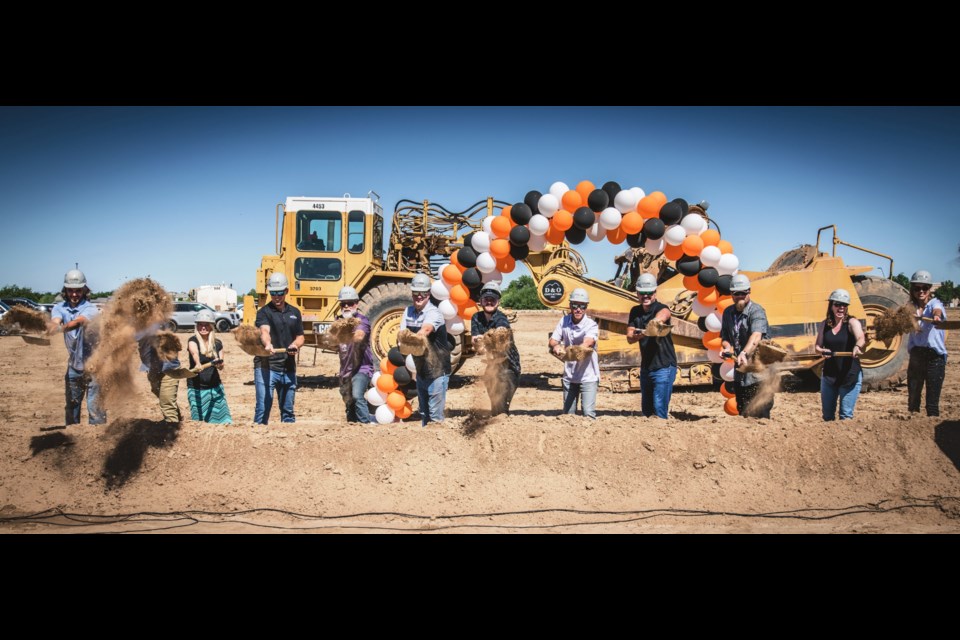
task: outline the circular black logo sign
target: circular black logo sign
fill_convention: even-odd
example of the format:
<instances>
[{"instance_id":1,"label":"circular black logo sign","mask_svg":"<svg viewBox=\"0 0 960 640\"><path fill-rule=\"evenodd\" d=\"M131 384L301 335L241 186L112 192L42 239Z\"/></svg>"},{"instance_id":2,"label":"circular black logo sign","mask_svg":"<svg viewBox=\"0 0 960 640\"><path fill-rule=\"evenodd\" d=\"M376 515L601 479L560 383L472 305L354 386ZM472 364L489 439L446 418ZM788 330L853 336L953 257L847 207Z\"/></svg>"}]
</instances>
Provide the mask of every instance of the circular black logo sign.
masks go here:
<instances>
[{"instance_id":1,"label":"circular black logo sign","mask_svg":"<svg viewBox=\"0 0 960 640\"><path fill-rule=\"evenodd\" d=\"M563 299L565 291L563 284L559 281L551 279L544 282L541 290L543 298L550 304L557 304Z\"/></svg>"}]
</instances>

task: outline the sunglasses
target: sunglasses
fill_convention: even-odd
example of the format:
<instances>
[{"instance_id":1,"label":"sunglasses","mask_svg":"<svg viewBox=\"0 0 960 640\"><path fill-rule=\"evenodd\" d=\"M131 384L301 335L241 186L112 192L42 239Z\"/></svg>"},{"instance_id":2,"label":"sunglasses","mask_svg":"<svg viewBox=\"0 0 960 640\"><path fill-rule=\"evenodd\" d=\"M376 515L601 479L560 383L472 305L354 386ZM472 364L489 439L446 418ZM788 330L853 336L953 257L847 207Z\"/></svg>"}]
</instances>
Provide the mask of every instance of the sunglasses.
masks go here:
<instances>
[{"instance_id":1,"label":"sunglasses","mask_svg":"<svg viewBox=\"0 0 960 640\"><path fill-rule=\"evenodd\" d=\"M731 296L734 297L744 297L750 294L750 290L746 290L748 291L735 292L731 292Z\"/></svg>"},{"instance_id":2,"label":"sunglasses","mask_svg":"<svg viewBox=\"0 0 960 640\"><path fill-rule=\"evenodd\" d=\"M584 310L587 308L587 304L583 303L570 303L570 308L574 310Z\"/></svg>"},{"instance_id":3,"label":"sunglasses","mask_svg":"<svg viewBox=\"0 0 960 640\"><path fill-rule=\"evenodd\" d=\"M282 296L286 294L286 290L281 290L279 291L271 291L269 292L271 296Z\"/></svg>"},{"instance_id":4,"label":"sunglasses","mask_svg":"<svg viewBox=\"0 0 960 640\"><path fill-rule=\"evenodd\" d=\"M494 304L498 303L499 299L493 296L485 296L480 299L480 300L482 304Z\"/></svg>"},{"instance_id":5,"label":"sunglasses","mask_svg":"<svg viewBox=\"0 0 960 640\"><path fill-rule=\"evenodd\" d=\"M928 291L931 289L931 285L915 285L911 287L912 291L924 291L922 292Z\"/></svg>"},{"instance_id":6,"label":"sunglasses","mask_svg":"<svg viewBox=\"0 0 960 640\"><path fill-rule=\"evenodd\" d=\"M846 309L849 305L846 303L842 303L834 302L833 301L832 306Z\"/></svg>"},{"instance_id":7,"label":"sunglasses","mask_svg":"<svg viewBox=\"0 0 960 640\"><path fill-rule=\"evenodd\" d=\"M430 293L428 292L423 292L415 291L411 293L414 298L418 298L429 297Z\"/></svg>"},{"instance_id":8,"label":"sunglasses","mask_svg":"<svg viewBox=\"0 0 960 640\"><path fill-rule=\"evenodd\" d=\"M357 306L360 302L355 300L353 301L341 301L340 303L341 307L348 307Z\"/></svg>"}]
</instances>

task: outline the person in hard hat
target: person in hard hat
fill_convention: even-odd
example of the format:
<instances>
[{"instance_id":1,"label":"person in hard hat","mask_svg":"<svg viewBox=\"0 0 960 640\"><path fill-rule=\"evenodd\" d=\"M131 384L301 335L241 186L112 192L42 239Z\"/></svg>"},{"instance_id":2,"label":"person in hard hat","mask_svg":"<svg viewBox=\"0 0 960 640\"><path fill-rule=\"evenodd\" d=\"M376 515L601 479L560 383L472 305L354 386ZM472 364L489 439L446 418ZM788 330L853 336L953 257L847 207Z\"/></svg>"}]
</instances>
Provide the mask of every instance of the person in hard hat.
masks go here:
<instances>
[{"instance_id":1,"label":"person in hard hat","mask_svg":"<svg viewBox=\"0 0 960 640\"><path fill-rule=\"evenodd\" d=\"M92 354L96 342L90 334L88 325L99 313L97 307L88 300L89 288L84 274L79 269L71 269L65 275L62 290L63 301L54 306L51 316L50 331L62 331L68 354L68 364L65 376L65 424L70 425L80 423L82 402L85 395L87 400L88 423L93 425L106 423L106 413L98 404L99 385L85 369L85 364Z\"/></svg>"},{"instance_id":2,"label":"person in hard hat","mask_svg":"<svg viewBox=\"0 0 960 640\"><path fill-rule=\"evenodd\" d=\"M191 413L191 419L210 423L231 424L232 420L219 373L223 368L223 343L216 337L214 313L208 309L203 309L196 314L194 335L188 340L189 368L193 368L210 363L215 363L202 371L196 376L187 380L187 392Z\"/></svg>"},{"instance_id":3,"label":"person in hard hat","mask_svg":"<svg viewBox=\"0 0 960 640\"><path fill-rule=\"evenodd\" d=\"M343 286L339 292L340 313L336 319L355 318L359 321L350 343L339 345L340 368L339 372L340 384L340 393L346 408L346 419L348 423L358 422L365 424L377 421L371 419L365 395L374 372L373 363L373 356L370 345L371 324L369 318L358 311L360 299L356 289L350 286Z\"/></svg>"},{"instance_id":4,"label":"person in hard hat","mask_svg":"<svg viewBox=\"0 0 960 640\"><path fill-rule=\"evenodd\" d=\"M762 306L751 300L751 282L744 274L737 274L731 280L730 291L734 301L723 313L721 331L722 351L734 353L737 368L746 366L762 340L768 337L768 323L765 311ZM756 374L734 371L734 387L739 415L746 417L770 418L770 412L773 406L773 396L763 402L752 402L760 389L760 379Z\"/></svg>"},{"instance_id":5,"label":"person in hard hat","mask_svg":"<svg viewBox=\"0 0 960 640\"><path fill-rule=\"evenodd\" d=\"M483 335L492 329L505 328L511 331L510 341L505 361L496 361L488 363L483 379L491 404L491 415L498 415L502 413L509 413L510 404L518 386L521 370L519 354L513 339L509 320L499 308L501 297L500 285L496 282L488 282L482 286L479 297L481 311L474 314L471 320L471 335L475 348L480 345Z\"/></svg>"},{"instance_id":6,"label":"person in hard hat","mask_svg":"<svg viewBox=\"0 0 960 640\"><path fill-rule=\"evenodd\" d=\"M922 392L925 384L926 390L925 410L928 416L939 416L939 401L944 379L947 353L945 345L945 332L936 325L947 318L943 303L932 295L933 280L930 271L918 270L911 278L910 296L914 311L919 321L919 329L909 334L907 345L909 360L907 376L908 386L908 411L919 412Z\"/></svg>"},{"instance_id":7,"label":"person in hard hat","mask_svg":"<svg viewBox=\"0 0 960 640\"><path fill-rule=\"evenodd\" d=\"M648 324L652 322L669 325L671 318L670 308L656 299L657 284L656 277L648 272L640 275L636 287L637 296L640 304L632 308L628 317L627 340L629 344L640 343L641 359L641 412L646 417L655 416L667 420L670 400L677 371L677 360L672 335L647 335Z\"/></svg>"},{"instance_id":8,"label":"person in hard hat","mask_svg":"<svg viewBox=\"0 0 960 640\"><path fill-rule=\"evenodd\" d=\"M267 425L272 407L274 391L276 391L282 423L295 423L294 403L297 385L296 378L296 354L305 341L301 313L297 308L287 303L286 299L289 289L286 276L281 273L272 273L266 285L271 301L258 310L255 324L260 330L261 341L266 349L278 351L273 355L261 358L259 362L262 391L262 412L255 412L255 423Z\"/></svg>"},{"instance_id":9,"label":"person in hard hat","mask_svg":"<svg viewBox=\"0 0 960 640\"><path fill-rule=\"evenodd\" d=\"M578 398L584 416L596 419L596 401L599 379L599 365L595 346L599 337L599 329L597 323L585 315L590 300L587 291L582 288L575 288L569 296L569 314L564 316L558 323L549 340L549 349L556 355L560 356L566 348L578 345L593 350L588 357L579 361L574 360L565 362L562 382L564 398L563 403L563 413L576 414Z\"/></svg>"},{"instance_id":10,"label":"person in hard hat","mask_svg":"<svg viewBox=\"0 0 960 640\"><path fill-rule=\"evenodd\" d=\"M163 327L162 323L156 323L135 335L138 345L139 354L141 361L140 371L146 372L152 393L157 397L164 422L177 424L181 422L182 416L178 403L179 379L168 375L169 371L182 368L178 357L168 360L161 358L156 345L156 335Z\"/></svg>"},{"instance_id":11,"label":"person in hard hat","mask_svg":"<svg viewBox=\"0 0 960 640\"><path fill-rule=\"evenodd\" d=\"M865 345L866 338L860 321L849 314L851 299L850 293L843 289L837 289L829 295L825 321L820 325L815 347L816 352L826 357L821 376L821 390L822 412L824 421L832 421L836 419L838 401L839 403L839 420L852 419L856 402L862 386L862 371L859 359ZM850 352L853 356L837 356L833 354Z\"/></svg>"},{"instance_id":12,"label":"person in hard hat","mask_svg":"<svg viewBox=\"0 0 960 640\"><path fill-rule=\"evenodd\" d=\"M413 304L406 308L401 319L400 329L410 331L426 339L427 347L423 356L414 356L417 377L416 381L422 425L426 426L428 422L442 422L444 418L445 399L451 373L451 345L449 341L444 318L439 310L430 300L431 279L426 274L418 273L411 279L411 293Z\"/></svg>"}]
</instances>

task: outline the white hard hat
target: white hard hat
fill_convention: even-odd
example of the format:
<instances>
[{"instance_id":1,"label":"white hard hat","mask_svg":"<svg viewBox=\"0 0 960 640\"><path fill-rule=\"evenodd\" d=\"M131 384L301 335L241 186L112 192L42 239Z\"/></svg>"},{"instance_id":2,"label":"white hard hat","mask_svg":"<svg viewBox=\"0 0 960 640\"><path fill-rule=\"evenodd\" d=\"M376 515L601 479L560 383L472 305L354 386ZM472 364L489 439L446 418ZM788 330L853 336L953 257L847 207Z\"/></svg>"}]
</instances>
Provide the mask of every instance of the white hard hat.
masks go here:
<instances>
[{"instance_id":1,"label":"white hard hat","mask_svg":"<svg viewBox=\"0 0 960 640\"><path fill-rule=\"evenodd\" d=\"M501 292L499 283L494 281L490 281L483 285L480 291L481 296L486 293L494 293L498 298L501 297Z\"/></svg>"},{"instance_id":2,"label":"white hard hat","mask_svg":"<svg viewBox=\"0 0 960 640\"><path fill-rule=\"evenodd\" d=\"M215 323L215 318L214 314L211 310L207 309L201 309L196 315L195 319L195 323Z\"/></svg>"},{"instance_id":3,"label":"white hard hat","mask_svg":"<svg viewBox=\"0 0 960 640\"><path fill-rule=\"evenodd\" d=\"M65 273L63 287L66 288L80 288L87 287L87 283L84 273L77 269L72 269Z\"/></svg>"},{"instance_id":4,"label":"white hard hat","mask_svg":"<svg viewBox=\"0 0 960 640\"><path fill-rule=\"evenodd\" d=\"M571 293L569 297L569 302L589 303L589 296L586 290L582 288L575 288Z\"/></svg>"},{"instance_id":5,"label":"white hard hat","mask_svg":"<svg viewBox=\"0 0 960 640\"><path fill-rule=\"evenodd\" d=\"M642 273L640 276L636 285L636 291L639 293L647 293L647 294L656 292L657 286L656 277L650 273Z\"/></svg>"},{"instance_id":6,"label":"white hard hat","mask_svg":"<svg viewBox=\"0 0 960 640\"><path fill-rule=\"evenodd\" d=\"M919 270L914 273L910 280L910 284L922 284L933 285L931 272L925 270Z\"/></svg>"},{"instance_id":7,"label":"white hard hat","mask_svg":"<svg viewBox=\"0 0 960 640\"><path fill-rule=\"evenodd\" d=\"M743 292L751 290L751 284L749 278L742 274L737 274L732 277L729 289L732 292Z\"/></svg>"},{"instance_id":8,"label":"white hard hat","mask_svg":"<svg viewBox=\"0 0 960 640\"><path fill-rule=\"evenodd\" d=\"M851 298L850 293L843 289L835 289L830 295L828 299L830 302L834 302L848 305L851 304Z\"/></svg>"},{"instance_id":9,"label":"white hard hat","mask_svg":"<svg viewBox=\"0 0 960 640\"><path fill-rule=\"evenodd\" d=\"M427 274L418 273L411 279L411 291L418 292L425 292L430 291L432 282Z\"/></svg>"},{"instance_id":10,"label":"white hard hat","mask_svg":"<svg viewBox=\"0 0 960 640\"><path fill-rule=\"evenodd\" d=\"M270 276L267 283L267 291L276 291L288 289L288 281L285 275L282 273L273 272Z\"/></svg>"},{"instance_id":11,"label":"white hard hat","mask_svg":"<svg viewBox=\"0 0 960 640\"><path fill-rule=\"evenodd\" d=\"M359 296L355 288L350 286L345 286L340 289L338 296L338 301L348 301L359 300Z\"/></svg>"}]
</instances>

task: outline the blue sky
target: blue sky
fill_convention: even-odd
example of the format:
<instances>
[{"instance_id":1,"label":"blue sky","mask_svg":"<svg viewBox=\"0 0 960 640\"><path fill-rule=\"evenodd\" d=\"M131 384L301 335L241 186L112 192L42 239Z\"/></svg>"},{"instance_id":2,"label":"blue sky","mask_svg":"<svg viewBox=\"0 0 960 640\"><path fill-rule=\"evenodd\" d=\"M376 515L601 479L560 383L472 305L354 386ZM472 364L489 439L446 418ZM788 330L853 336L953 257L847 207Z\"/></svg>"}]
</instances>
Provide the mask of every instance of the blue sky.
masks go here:
<instances>
[{"instance_id":1,"label":"blue sky","mask_svg":"<svg viewBox=\"0 0 960 640\"><path fill-rule=\"evenodd\" d=\"M388 218L397 199L429 199L457 211L489 195L512 203L533 188L544 193L557 179L571 186L586 178L599 185L609 180L697 202L703 199L746 270L763 270L784 250L815 240L817 227L837 223L841 239L894 256L896 273L929 268L937 280L959 280L960 217L951 209L960 176L960 108L571 107L157 108L0 107L0 213L6 238L0 256L0 284L16 284L44 291L59 289L64 272L78 262L95 290L113 290L128 278L149 275L175 292L224 281L243 293L252 286L261 255L274 251L274 206L290 195L325 196L379 192ZM609 278L615 272L610 244L587 242L579 246L594 277ZM881 259L841 247L839 253L848 264L885 265Z\"/></svg>"}]
</instances>

